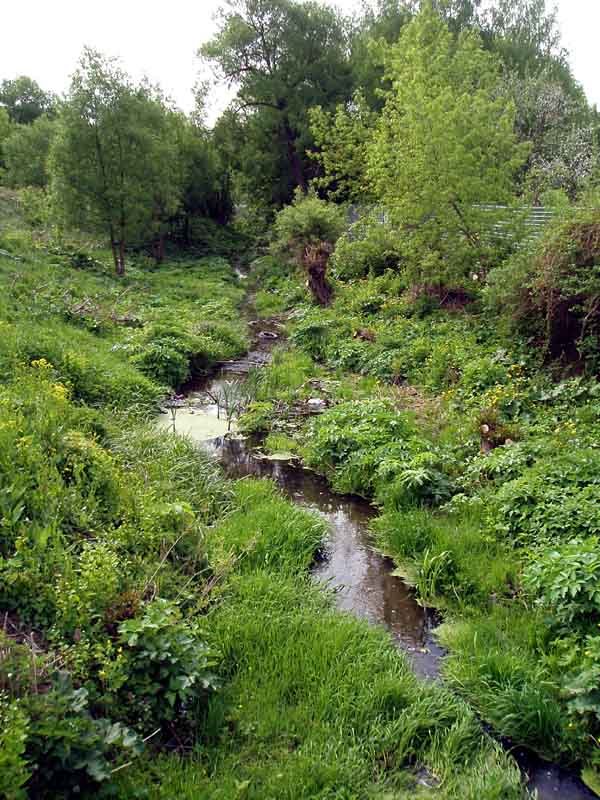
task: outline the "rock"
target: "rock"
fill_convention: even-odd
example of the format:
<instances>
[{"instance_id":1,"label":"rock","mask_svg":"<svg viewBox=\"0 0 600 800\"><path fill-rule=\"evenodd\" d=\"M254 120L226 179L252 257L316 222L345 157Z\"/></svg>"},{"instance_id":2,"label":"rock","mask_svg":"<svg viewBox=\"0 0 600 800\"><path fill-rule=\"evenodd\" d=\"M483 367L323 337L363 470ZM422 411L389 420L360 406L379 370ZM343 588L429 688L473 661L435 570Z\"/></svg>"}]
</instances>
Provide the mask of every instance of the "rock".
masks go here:
<instances>
[{"instance_id":1,"label":"rock","mask_svg":"<svg viewBox=\"0 0 600 800\"><path fill-rule=\"evenodd\" d=\"M326 407L326 401L322 399L318 398L312 398L307 401L307 406L312 410L324 410Z\"/></svg>"},{"instance_id":2,"label":"rock","mask_svg":"<svg viewBox=\"0 0 600 800\"><path fill-rule=\"evenodd\" d=\"M275 333L270 331L261 331L259 334L259 338L263 339L274 340L278 339L279 338L278 334Z\"/></svg>"}]
</instances>

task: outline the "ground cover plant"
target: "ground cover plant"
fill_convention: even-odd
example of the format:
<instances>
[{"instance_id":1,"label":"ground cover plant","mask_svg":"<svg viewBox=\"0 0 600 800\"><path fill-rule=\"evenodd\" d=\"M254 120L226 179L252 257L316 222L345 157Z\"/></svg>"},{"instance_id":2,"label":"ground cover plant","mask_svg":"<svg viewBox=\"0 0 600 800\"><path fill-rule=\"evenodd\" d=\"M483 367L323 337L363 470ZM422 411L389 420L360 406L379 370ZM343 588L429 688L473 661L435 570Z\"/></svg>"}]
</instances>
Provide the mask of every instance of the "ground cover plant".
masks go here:
<instances>
[{"instance_id":1,"label":"ground cover plant","mask_svg":"<svg viewBox=\"0 0 600 800\"><path fill-rule=\"evenodd\" d=\"M443 781L440 797L522 797L520 773L482 731L467 705L440 688L421 686L383 632L333 611L331 599L309 583L307 572L325 533L321 520L285 501L269 481L226 481L213 461L185 439L157 431L151 421L160 401L188 375L243 350L247 337L237 309L243 294L229 266L220 259L175 261L156 270L134 259L121 282L110 275L108 254L98 249L74 254L11 232L3 238L0 278L4 287L0 443L0 601L3 623L0 644L0 705L3 725L0 788L5 797L168 796L176 784L182 796L328 797L341 787L347 796L431 796L426 785ZM313 372L312 359L299 353L294 364L281 353L257 390L267 396L284 392L290 400Z\"/></svg>"}]
</instances>

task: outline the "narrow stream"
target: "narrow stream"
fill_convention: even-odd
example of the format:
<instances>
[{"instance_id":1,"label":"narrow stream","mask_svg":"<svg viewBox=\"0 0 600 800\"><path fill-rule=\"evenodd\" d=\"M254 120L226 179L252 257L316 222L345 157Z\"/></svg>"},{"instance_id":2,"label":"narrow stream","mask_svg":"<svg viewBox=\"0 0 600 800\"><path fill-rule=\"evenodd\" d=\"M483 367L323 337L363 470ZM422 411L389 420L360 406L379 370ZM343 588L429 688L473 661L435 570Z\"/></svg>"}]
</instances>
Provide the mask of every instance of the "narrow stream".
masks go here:
<instances>
[{"instance_id":1,"label":"narrow stream","mask_svg":"<svg viewBox=\"0 0 600 800\"><path fill-rule=\"evenodd\" d=\"M313 570L314 579L334 589L337 608L386 627L398 647L407 654L416 673L427 679L438 678L443 651L436 643L433 633L437 616L434 610L425 608L418 603L413 590L393 574L394 563L373 549L368 525L377 511L361 498L334 494L320 476L297 465L261 457L244 438L231 434L224 434L201 442L223 465L228 475L236 478L248 476L272 478L294 503L320 514L328 523L329 533ZM519 765L530 790L538 800L592 800L598 796L587 788L575 773L544 761L523 747L509 750ZM185 396L193 404L205 400L191 413L215 419L220 415L216 404L206 404L206 391L214 394L225 381L245 379L250 368L268 363L276 329L272 325L259 333L254 347L243 360L225 365L216 375L184 387Z\"/></svg>"}]
</instances>

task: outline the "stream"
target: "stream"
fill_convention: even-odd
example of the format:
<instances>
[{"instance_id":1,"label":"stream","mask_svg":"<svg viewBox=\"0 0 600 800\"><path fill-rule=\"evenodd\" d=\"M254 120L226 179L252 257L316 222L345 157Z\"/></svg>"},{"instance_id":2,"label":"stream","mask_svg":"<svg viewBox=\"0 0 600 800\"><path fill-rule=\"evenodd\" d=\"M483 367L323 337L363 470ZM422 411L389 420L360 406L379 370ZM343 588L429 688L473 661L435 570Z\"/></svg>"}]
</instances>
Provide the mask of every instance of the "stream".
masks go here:
<instances>
[{"instance_id":1,"label":"stream","mask_svg":"<svg viewBox=\"0 0 600 800\"><path fill-rule=\"evenodd\" d=\"M214 395L228 381L244 381L250 369L263 366L270 361L270 351L278 336L277 323L264 321L253 347L243 360L227 363L213 376L189 383L182 389L189 406L176 414L174 427L179 433L187 433L218 459L230 477L265 477L274 480L291 501L322 516L328 524L329 532L312 570L314 580L333 589L337 608L387 628L398 648L407 655L416 673L424 679L438 679L444 651L436 642L433 632L440 615L418 603L414 592L401 578L394 575L394 562L373 549L368 525L377 512L368 502L358 497L337 495L331 491L323 478L295 463L261 456L248 440L228 431L229 425L216 404L206 402L207 391ZM509 743L502 743L519 764L529 789L538 800L592 800L597 797L575 773L543 760L525 748L512 748ZM159 424L169 428L168 414L163 414Z\"/></svg>"}]
</instances>

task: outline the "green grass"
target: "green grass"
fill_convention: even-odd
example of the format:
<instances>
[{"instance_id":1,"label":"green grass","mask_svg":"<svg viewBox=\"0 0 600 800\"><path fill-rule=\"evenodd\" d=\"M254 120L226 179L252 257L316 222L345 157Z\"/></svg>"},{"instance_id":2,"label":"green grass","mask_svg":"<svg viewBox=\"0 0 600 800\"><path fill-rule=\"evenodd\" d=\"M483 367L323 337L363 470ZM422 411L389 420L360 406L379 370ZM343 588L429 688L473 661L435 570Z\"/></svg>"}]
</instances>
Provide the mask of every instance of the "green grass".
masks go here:
<instances>
[{"instance_id":1,"label":"green grass","mask_svg":"<svg viewBox=\"0 0 600 800\"><path fill-rule=\"evenodd\" d=\"M226 597L207 621L214 640L222 654L227 677L225 687L210 703L205 723L208 742L193 762L182 769L165 759L124 776L120 796L125 797L136 787L147 786L150 798L167 798L175 785L182 797L230 798L349 798L420 797L457 798L521 798L519 773L482 733L476 720L466 706L443 689L420 685L385 633L351 617L332 611L326 597L303 577L277 577L261 570L231 579ZM423 767L443 785L433 793L417 784L417 774Z\"/></svg>"}]
</instances>

